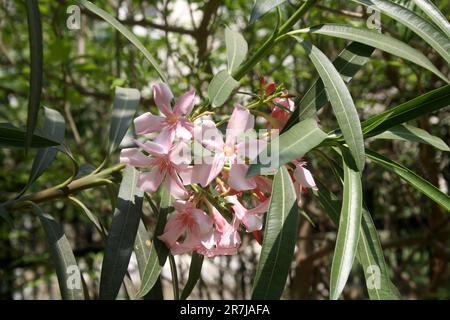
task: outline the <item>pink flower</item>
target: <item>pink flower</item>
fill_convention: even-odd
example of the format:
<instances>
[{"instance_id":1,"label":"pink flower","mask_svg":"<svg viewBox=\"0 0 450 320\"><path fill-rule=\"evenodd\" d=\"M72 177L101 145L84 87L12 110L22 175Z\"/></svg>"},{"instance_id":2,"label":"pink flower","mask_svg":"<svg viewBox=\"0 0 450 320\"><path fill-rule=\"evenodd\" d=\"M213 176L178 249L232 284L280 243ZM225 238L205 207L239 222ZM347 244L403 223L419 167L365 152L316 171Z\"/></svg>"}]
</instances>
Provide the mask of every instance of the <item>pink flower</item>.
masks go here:
<instances>
[{"instance_id":1,"label":"pink flower","mask_svg":"<svg viewBox=\"0 0 450 320\"><path fill-rule=\"evenodd\" d=\"M262 202L252 209L247 209L241 204L236 196L228 196L224 198L228 202L232 204L232 208L236 217L239 221L243 223L246 228L247 232L251 232L261 230L263 225L262 221L263 215L268 209L270 200L268 199Z\"/></svg>"},{"instance_id":2,"label":"pink flower","mask_svg":"<svg viewBox=\"0 0 450 320\"><path fill-rule=\"evenodd\" d=\"M293 175L294 179L294 187L296 191L297 197L297 202L300 207L302 201L301 197L301 193L305 191L308 188L313 189L311 190L317 191L318 189L316 185L313 177L310 171L305 168L306 163L304 162L293 161L295 168Z\"/></svg>"},{"instance_id":3,"label":"pink flower","mask_svg":"<svg viewBox=\"0 0 450 320\"><path fill-rule=\"evenodd\" d=\"M235 217L231 225L219 212L215 207L211 206L210 208L213 218L215 229L213 235L212 242L213 240L213 246L209 247L203 245L198 248L197 252L208 257L213 257L219 255L233 255L237 254L239 248L241 243L241 239L238 232L239 222Z\"/></svg>"},{"instance_id":4,"label":"pink flower","mask_svg":"<svg viewBox=\"0 0 450 320\"><path fill-rule=\"evenodd\" d=\"M129 148L121 150L120 159L121 163L136 167L149 169L149 171L141 172L139 177L138 186L146 192L152 193L156 191L163 182L172 195L178 199L183 199L188 196L188 192L185 188L179 174L183 174L184 170L187 170L187 162L190 160L184 160L179 156L180 149L184 147L183 143L179 143L174 148L170 143L163 144L151 141L141 142L135 139L135 143L147 153L151 156L144 155L138 148Z\"/></svg>"},{"instance_id":5,"label":"pink flower","mask_svg":"<svg viewBox=\"0 0 450 320\"><path fill-rule=\"evenodd\" d=\"M186 118L192 111L194 105L195 91L192 89L177 99L177 100L172 111L171 103L173 95L168 86L164 83L160 83L153 86L154 98L156 104L163 116L154 115L149 112L145 113L134 120L136 134L144 134L156 132L161 132L159 137L155 140L160 141L172 141L175 136L185 140L190 140L192 137L194 125L189 121Z\"/></svg>"},{"instance_id":6,"label":"pink flower","mask_svg":"<svg viewBox=\"0 0 450 320\"><path fill-rule=\"evenodd\" d=\"M203 247L209 249L213 247L213 220L203 211L194 207L192 203L181 201L177 201L174 205L176 212L170 216L164 230L164 233L158 237L162 241L167 245L173 255L191 252L200 247Z\"/></svg>"},{"instance_id":7,"label":"pink flower","mask_svg":"<svg viewBox=\"0 0 450 320\"><path fill-rule=\"evenodd\" d=\"M254 118L247 109L238 104L234 109L227 127L225 142L222 135L213 122L208 120L204 121L200 127L196 129L195 136L202 144L205 148L215 153L213 157L206 158L202 159L209 162L196 165L195 175L198 183L205 187L220 174L225 164L229 164L230 168L228 183L232 189L239 191L255 189L256 183L250 179L245 178L248 167L245 163L245 159L251 159L255 158L263 146L263 141L246 137L244 138L245 133L254 127Z\"/></svg>"},{"instance_id":8,"label":"pink flower","mask_svg":"<svg viewBox=\"0 0 450 320\"><path fill-rule=\"evenodd\" d=\"M271 128L280 130L284 127L288 120L290 116L292 111L296 108L294 103L291 99L287 98L277 98L273 99L274 104L272 106L272 110L270 116L277 121L272 122Z\"/></svg>"}]
</instances>

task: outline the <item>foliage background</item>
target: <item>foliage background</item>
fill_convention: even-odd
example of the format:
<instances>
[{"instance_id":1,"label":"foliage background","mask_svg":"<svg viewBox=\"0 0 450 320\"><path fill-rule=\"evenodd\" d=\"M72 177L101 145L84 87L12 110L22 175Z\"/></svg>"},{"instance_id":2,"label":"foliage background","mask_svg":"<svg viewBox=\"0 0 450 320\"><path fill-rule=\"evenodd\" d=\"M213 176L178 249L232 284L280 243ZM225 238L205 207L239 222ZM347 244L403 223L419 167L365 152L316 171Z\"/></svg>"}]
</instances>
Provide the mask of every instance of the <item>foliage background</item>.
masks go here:
<instances>
[{"instance_id":1,"label":"foliage background","mask_svg":"<svg viewBox=\"0 0 450 320\"><path fill-rule=\"evenodd\" d=\"M158 78L150 65L130 43L107 24L88 12L83 10L81 30L69 30L66 26L67 8L73 1L40 0L44 37L44 83L42 104L62 112L67 122L66 138L81 164L98 166L103 159L113 95L115 86L137 87L143 95L138 113L154 109L149 86ZM134 32L159 61L176 96L194 86L200 99L204 98L213 73L224 67L226 60L223 29L227 26L242 32L250 47L250 52L261 45L264 37L272 31L276 18L273 12L251 25L247 23L253 2L244 0L208 1L182 0L162 1L100 0L94 4L115 15ZM403 297L414 299L450 299L449 246L449 217L443 209L390 173L369 163L364 172L364 199L378 229L392 277ZM0 299L57 298L59 294L41 226L33 213L15 212L12 226L0 221ZM431 73L391 55L376 50L371 59L348 86L362 120L440 86L438 78ZM22 1L0 0L0 121L25 125L29 72L29 52L25 5ZM328 297L329 274L336 230L315 200L307 196L303 208L315 225L302 218L295 258L284 297L288 299L323 299ZM202 278L192 297L207 298L249 298L259 250L253 239L246 237L239 256L230 258L222 257L209 261L203 270ZM302 96L318 74L299 46L284 41L246 77L242 91L255 92L259 90L259 77L284 85L291 94ZM98 292L99 274L104 243L92 224L79 211L63 199L44 205L63 224L93 297ZM448 193L450 182L449 154L427 146L401 141L377 140L370 143L371 148L405 165ZM34 151L24 155L23 150L1 150L0 155L0 203L10 198L26 185ZM365 26L367 14L364 8L349 1L323 1L305 17L304 24L313 25L328 22ZM382 16L381 24L383 31L419 49L446 75L449 71L444 61L411 32L386 16ZM413 123L446 141L450 141L450 112L448 108ZM112 214L110 197L106 188L84 191L80 198L96 214L107 222ZM70 162L60 153L57 160L29 191L37 191L64 181L70 173ZM312 157L307 159L315 177L339 194L340 188L320 158ZM343 294L344 298L366 298L362 270L354 270ZM345 41L313 35L310 40L332 59L345 47ZM323 128L335 128L330 106L319 111L318 117ZM248 101L248 96L238 94L219 111L224 115L230 114L234 102ZM186 280L189 263L188 257L177 257L182 282ZM170 298L170 274L166 269L161 280L165 297ZM294 11L300 1L292 1L283 6L284 17ZM448 0L434 2L447 15L449 7ZM151 227L155 221L146 207L146 223ZM110 162L118 162L116 153Z\"/></svg>"}]
</instances>

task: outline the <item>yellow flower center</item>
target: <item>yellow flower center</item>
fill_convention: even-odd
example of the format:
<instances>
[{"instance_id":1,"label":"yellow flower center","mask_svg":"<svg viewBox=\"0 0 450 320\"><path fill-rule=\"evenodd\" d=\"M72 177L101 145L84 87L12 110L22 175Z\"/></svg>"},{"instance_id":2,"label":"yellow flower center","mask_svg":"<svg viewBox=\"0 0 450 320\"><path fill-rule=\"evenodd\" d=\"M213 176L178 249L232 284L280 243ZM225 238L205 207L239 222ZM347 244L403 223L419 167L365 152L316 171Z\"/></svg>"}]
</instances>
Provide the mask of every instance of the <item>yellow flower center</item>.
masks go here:
<instances>
[{"instance_id":1,"label":"yellow flower center","mask_svg":"<svg viewBox=\"0 0 450 320\"><path fill-rule=\"evenodd\" d=\"M233 155L235 150L234 146L225 145L223 149L224 154L229 157Z\"/></svg>"},{"instance_id":2,"label":"yellow flower center","mask_svg":"<svg viewBox=\"0 0 450 320\"><path fill-rule=\"evenodd\" d=\"M171 125L176 124L177 120L178 120L176 115L172 113L171 115L170 113L170 115L166 117L166 121Z\"/></svg>"}]
</instances>

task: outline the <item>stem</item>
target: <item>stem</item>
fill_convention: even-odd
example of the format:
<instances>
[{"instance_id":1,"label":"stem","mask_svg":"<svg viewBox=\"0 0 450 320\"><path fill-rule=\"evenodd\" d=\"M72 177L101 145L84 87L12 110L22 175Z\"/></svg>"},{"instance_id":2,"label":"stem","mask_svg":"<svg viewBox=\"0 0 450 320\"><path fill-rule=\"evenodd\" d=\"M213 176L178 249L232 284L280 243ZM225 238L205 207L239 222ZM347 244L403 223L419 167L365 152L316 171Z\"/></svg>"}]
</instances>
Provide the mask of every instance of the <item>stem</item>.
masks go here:
<instances>
[{"instance_id":1,"label":"stem","mask_svg":"<svg viewBox=\"0 0 450 320\"><path fill-rule=\"evenodd\" d=\"M106 178L110 177L114 173L121 172L126 166L122 164L120 164L106 169L92 176L86 176L73 181L63 188L58 187L58 186L24 196L16 201L12 201L6 204L5 207L8 211L12 211L29 206L30 201L36 203L44 202L53 199L65 197L71 194L77 193L79 191L99 186L107 185L112 182Z\"/></svg>"},{"instance_id":2,"label":"stem","mask_svg":"<svg viewBox=\"0 0 450 320\"><path fill-rule=\"evenodd\" d=\"M269 50L273 45L281 40L283 35L288 32L303 15L312 7L319 1L317 0L308 0L279 28L278 32L276 32L269 38L266 41L256 52L252 57L248 60L233 74L233 78L239 80L252 68L267 54ZM281 35L281 38L276 36Z\"/></svg>"},{"instance_id":3,"label":"stem","mask_svg":"<svg viewBox=\"0 0 450 320\"><path fill-rule=\"evenodd\" d=\"M278 92L264 99L260 99L256 101L250 103L245 106L246 109L251 110L263 105L265 105L271 102L272 102L273 99L283 96L285 94L282 92ZM230 119L231 115L229 115L227 116L216 124L217 127L219 127Z\"/></svg>"}]
</instances>

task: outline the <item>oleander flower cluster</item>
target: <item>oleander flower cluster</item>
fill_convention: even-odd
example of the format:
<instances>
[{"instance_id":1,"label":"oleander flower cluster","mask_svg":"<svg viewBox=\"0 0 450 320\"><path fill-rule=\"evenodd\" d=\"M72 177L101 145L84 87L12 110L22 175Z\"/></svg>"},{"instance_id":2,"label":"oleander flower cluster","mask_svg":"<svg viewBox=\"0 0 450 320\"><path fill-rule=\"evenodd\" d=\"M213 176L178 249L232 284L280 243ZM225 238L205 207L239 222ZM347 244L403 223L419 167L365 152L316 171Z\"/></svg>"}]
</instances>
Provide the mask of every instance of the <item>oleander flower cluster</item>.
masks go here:
<instances>
[{"instance_id":1,"label":"oleander flower cluster","mask_svg":"<svg viewBox=\"0 0 450 320\"><path fill-rule=\"evenodd\" d=\"M194 90L190 90L175 100L168 85L162 83L153 86L154 101L161 114L144 113L134 120L135 130L139 138L133 141L137 147L122 149L120 157L120 162L137 168L141 171L138 184L141 189L150 194L154 193L162 186L167 188L174 200L174 211L168 218L164 231L158 238L167 245L173 255L194 252L210 257L237 254L241 244L241 230L250 233L260 244L264 240L262 234L264 214L268 211L272 189L272 181L270 176L246 177L249 166L266 147L274 130L283 128L294 108L294 102L287 96L274 98L269 104L271 112L267 116L268 120L264 134L258 135L254 129L255 118L248 109L238 104L234 108L223 133L214 121L210 113L193 115L195 96ZM309 189L317 189L311 173L302 159L298 159L288 166L297 193L298 205L301 205L302 193ZM269 97L277 87L272 83L264 89Z\"/></svg>"}]
</instances>

